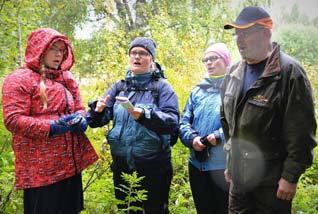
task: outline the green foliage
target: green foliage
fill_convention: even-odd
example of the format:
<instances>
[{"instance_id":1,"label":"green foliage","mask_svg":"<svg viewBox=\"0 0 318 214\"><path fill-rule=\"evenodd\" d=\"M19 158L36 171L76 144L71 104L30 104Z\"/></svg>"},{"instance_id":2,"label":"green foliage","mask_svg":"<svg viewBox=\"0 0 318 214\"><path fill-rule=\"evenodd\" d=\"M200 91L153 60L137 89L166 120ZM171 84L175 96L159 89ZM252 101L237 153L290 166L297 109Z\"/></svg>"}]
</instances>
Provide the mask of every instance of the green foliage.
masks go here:
<instances>
[{"instance_id":1,"label":"green foliage","mask_svg":"<svg viewBox=\"0 0 318 214\"><path fill-rule=\"evenodd\" d=\"M69 1L61 0L48 0L44 2L43 8L40 8L43 12L40 18L41 22L41 26L48 26L66 34L72 38L73 38L74 33L76 25L80 25L85 19L87 14L89 0L67 0Z\"/></svg>"},{"instance_id":2,"label":"green foliage","mask_svg":"<svg viewBox=\"0 0 318 214\"><path fill-rule=\"evenodd\" d=\"M293 201L293 213L298 214L314 214L318 212L318 185L309 185L309 186L298 188L296 196L294 200Z\"/></svg>"},{"instance_id":3,"label":"green foliage","mask_svg":"<svg viewBox=\"0 0 318 214\"><path fill-rule=\"evenodd\" d=\"M116 208L117 201L114 196L114 190L112 180L112 175L109 166L110 164L108 160L101 159L92 167L84 171L83 175L85 210L81 213L85 214L114 213L116 213L117 207Z\"/></svg>"},{"instance_id":4,"label":"green foliage","mask_svg":"<svg viewBox=\"0 0 318 214\"><path fill-rule=\"evenodd\" d=\"M255 0L239 0L240 4L241 4L242 8L248 6L270 6L272 1L270 0L261 0L263 1Z\"/></svg>"},{"instance_id":5,"label":"green foliage","mask_svg":"<svg viewBox=\"0 0 318 214\"><path fill-rule=\"evenodd\" d=\"M112 174L110 169L111 159L109 148L104 138L105 129L101 128L91 129L89 128L86 132L87 136L93 143L94 148L96 149L99 155L99 160L95 164L84 171L83 176L83 185L85 201L85 209L82 213L84 214L89 213L89 214L110 213L116 213L117 207L116 208L117 201L114 196L114 191L112 179Z\"/></svg>"},{"instance_id":6,"label":"green foliage","mask_svg":"<svg viewBox=\"0 0 318 214\"><path fill-rule=\"evenodd\" d=\"M274 32L273 38L282 46L283 50L303 63L309 63L313 65L317 64L318 50L318 27L317 23L318 17L310 21L306 14L302 14L299 10L296 4L294 4L290 13L283 12L280 17L277 21L274 26L275 27Z\"/></svg>"},{"instance_id":7,"label":"green foliage","mask_svg":"<svg viewBox=\"0 0 318 214\"><path fill-rule=\"evenodd\" d=\"M0 31L0 75L6 74L22 64L24 60L24 53L27 36L28 36L30 32L40 27L51 27L73 38L74 31L77 24L81 24L85 19L87 11L88 0L69 0L71 1L59 0L36 1L28 0L11 0L13 1L1 0L0 23L1 30Z\"/></svg>"},{"instance_id":8,"label":"green foliage","mask_svg":"<svg viewBox=\"0 0 318 214\"><path fill-rule=\"evenodd\" d=\"M294 23L295 24L286 24L282 26L275 30L274 39L282 46L283 50L300 61L304 61L313 64L317 63L318 53L318 28L312 25L306 25Z\"/></svg>"},{"instance_id":9,"label":"green foliage","mask_svg":"<svg viewBox=\"0 0 318 214\"><path fill-rule=\"evenodd\" d=\"M296 23L304 25L306 25L310 24L310 22L308 16L306 14L302 14L299 10L297 5L295 4L294 4L290 13L283 12L282 14L282 18L284 23Z\"/></svg>"},{"instance_id":10,"label":"green foliage","mask_svg":"<svg viewBox=\"0 0 318 214\"><path fill-rule=\"evenodd\" d=\"M123 180L128 184L126 185L121 184L120 187L116 187L118 190L126 194L125 200L123 201L118 201L118 204L121 204L126 206L128 208L124 208L119 211L126 213L130 213L130 211L138 211L138 210L142 211L141 207L134 206L133 203L145 201L147 198L147 191L142 189L141 188L141 182L144 178L144 176L139 177L136 171L131 174L129 174L123 173L122 176Z\"/></svg>"},{"instance_id":11,"label":"green foliage","mask_svg":"<svg viewBox=\"0 0 318 214\"><path fill-rule=\"evenodd\" d=\"M27 36L25 32L30 32L31 29L35 28L36 23L39 19L39 13L34 13L34 9L37 9L41 3L38 1L28 1L15 0L11 1L3 1L2 9L0 15L0 24L1 28L0 35L0 69L1 73L6 73L16 67L22 63L23 59L24 42Z\"/></svg>"},{"instance_id":12,"label":"green foliage","mask_svg":"<svg viewBox=\"0 0 318 214\"><path fill-rule=\"evenodd\" d=\"M179 140L178 143L173 147L172 152L173 174L174 174L171 187L169 199L169 206L170 212L174 214L183 213L192 214L196 213L195 211L193 199L191 192L190 187L188 176L188 158L189 152L187 148L183 146L183 145Z\"/></svg>"},{"instance_id":13,"label":"green foliage","mask_svg":"<svg viewBox=\"0 0 318 214\"><path fill-rule=\"evenodd\" d=\"M127 55L128 43L125 38L125 32L118 30L113 31L115 32L102 31L94 36L94 38L90 41L78 41L74 43L75 54L77 55L78 59L74 71L79 73L84 76L89 75L90 78L95 77L108 86L120 77L124 77L127 64Z\"/></svg>"}]
</instances>

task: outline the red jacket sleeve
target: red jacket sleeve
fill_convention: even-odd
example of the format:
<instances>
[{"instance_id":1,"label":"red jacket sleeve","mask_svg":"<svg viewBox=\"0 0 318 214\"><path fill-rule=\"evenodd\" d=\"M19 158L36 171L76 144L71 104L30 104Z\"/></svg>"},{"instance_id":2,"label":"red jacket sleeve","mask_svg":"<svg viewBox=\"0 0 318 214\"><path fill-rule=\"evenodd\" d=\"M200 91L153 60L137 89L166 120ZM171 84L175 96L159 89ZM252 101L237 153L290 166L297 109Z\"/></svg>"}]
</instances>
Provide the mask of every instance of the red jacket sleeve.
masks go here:
<instances>
[{"instance_id":1,"label":"red jacket sleeve","mask_svg":"<svg viewBox=\"0 0 318 214\"><path fill-rule=\"evenodd\" d=\"M44 138L48 137L50 126L49 122L50 120L42 118L35 118L30 116L31 102L32 97L34 88L32 87L31 80L28 76L18 70L12 74L7 77L4 82L2 91L4 122L8 130L14 134L16 133L24 136L36 138Z\"/></svg>"}]
</instances>

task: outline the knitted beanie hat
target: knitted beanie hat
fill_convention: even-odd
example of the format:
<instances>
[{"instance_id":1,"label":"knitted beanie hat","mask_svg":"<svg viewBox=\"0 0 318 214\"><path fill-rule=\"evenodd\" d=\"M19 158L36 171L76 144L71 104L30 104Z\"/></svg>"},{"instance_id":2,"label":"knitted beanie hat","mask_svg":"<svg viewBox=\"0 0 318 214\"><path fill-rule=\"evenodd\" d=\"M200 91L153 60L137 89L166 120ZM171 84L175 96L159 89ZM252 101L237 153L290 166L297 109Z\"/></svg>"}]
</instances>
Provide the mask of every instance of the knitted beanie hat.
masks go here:
<instances>
[{"instance_id":1,"label":"knitted beanie hat","mask_svg":"<svg viewBox=\"0 0 318 214\"><path fill-rule=\"evenodd\" d=\"M224 43L216 43L211 45L206 49L205 54L207 54L209 52L214 52L220 56L223 60L226 66L229 66L231 64L231 60L230 53L227 47Z\"/></svg>"},{"instance_id":2,"label":"knitted beanie hat","mask_svg":"<svg viewBox=\"0 0 318 214\"><path fill-rule=\"evenodd\" d=\"M156 55L156 45L155 41L149 38L145 37L136 37L131 43L129 47L129 49L128 53L130 53L131 49L135 47L140 47L144 48L151 54L154 59Z\"/></svg>"}]
</instances>

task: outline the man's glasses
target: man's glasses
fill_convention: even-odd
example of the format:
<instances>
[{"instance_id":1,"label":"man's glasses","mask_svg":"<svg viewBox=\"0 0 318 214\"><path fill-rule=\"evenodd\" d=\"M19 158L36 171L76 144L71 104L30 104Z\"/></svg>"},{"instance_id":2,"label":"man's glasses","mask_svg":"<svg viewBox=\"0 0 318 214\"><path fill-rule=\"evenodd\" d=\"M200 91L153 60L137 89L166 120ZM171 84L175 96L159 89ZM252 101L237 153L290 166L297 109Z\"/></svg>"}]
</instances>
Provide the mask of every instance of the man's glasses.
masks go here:
<instances>
[{"instance_id":1,"label":"man's glasses","mask_svg":"<svg viewBox=\"0 0 318 214\"><path fill-rule=\"evenodd\" d=\"M63 55L67 53L67 49L58 48L58 47L53 46L48 50L54 52L54 54L62 53Z\"/></svg>"},{"instance_id":2,"label":"man's glasses","mask_svg":"<svg viewBox=\"0 0 318 214\"><path fill-rule=\"evenodd\" d=\"M141 57L146 57L150 55L148 52L144 51L131 51L129 54L130 57L136 57L138 55Z\"/></svg>"},{"instance_id":3,"label":"man's glasses","mask_svg":"<svg viewBox=\"0 0 318 214\"><path fill-rule=\"evenodd\" d=\"M263 27L255 26L252 27L247 29L237 29L233 35L235 38L239 36L242 36L240 37L245 38L255 33L255 32L259 32L264 29Z\"/></svg>"},{"instance_id":4,"label":"man's glasses","mask_svg":"<svg viewBox=\"0 0 318 214\"><path fill-rule=\"evenodd\" d=\"M206 64L207 62L208 64L208 61L212 62L212 63L216 61L222 57L216 56L208 56L210 57L206 57L202 59L202 62Z\"/></svg>"}]
</instances>

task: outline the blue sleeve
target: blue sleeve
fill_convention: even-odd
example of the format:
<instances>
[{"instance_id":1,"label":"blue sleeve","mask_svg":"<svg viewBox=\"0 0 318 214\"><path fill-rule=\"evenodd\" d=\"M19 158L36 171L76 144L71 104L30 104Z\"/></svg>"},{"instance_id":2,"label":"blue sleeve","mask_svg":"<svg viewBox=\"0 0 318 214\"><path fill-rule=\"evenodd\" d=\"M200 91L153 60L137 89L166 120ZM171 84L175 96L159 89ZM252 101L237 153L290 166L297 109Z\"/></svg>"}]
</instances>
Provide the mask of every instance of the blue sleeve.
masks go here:
<instances>
[{"instance_id":1,"label":"blue sleeve","mask_svg":"<svg viewBox=\"0 0 318 214\"><path fill-rule=\"evenodd\" d=\"M216 139L217 143L225 143L226 141L223 131L222 127L218 129L213 132L214 135Z\"/></svg>"},{"instance_id":2,"label":"blue sleeve","mask_svg":"<svg viewBox=\"0 0 318 214\"><path fill-rule=\"evenodd\" d=\"M167 82L161 81L160 88L159 86L159 91L158 108L154 109L144 109L144 114L136 121L138 122L147 128L161 135L174 133L178 129L179 119L179 112L178 99L176 94L171 87Z\"/></svg>"},{"instance_id":3,"label":"blue sleeve","mask_svg":"<svg viewBox=\"0 0 318 214\"><path fill-rule=\"evenodd\" d=\"M193 101L193 93L192 91L187 101L186 105L184 109L182 118L180 124L180 138L182 143L186 146L190 148L192 147L192 143L193 139L197 136L199 136L198 132L192 128L193 116L194 118L193 111L194 104Z\"/></svg>"},{"instance_id":4,"label":"blue sleeve","mask_svg":"<svg viewBox=\"0 0 318 214\"><path fill-rule=\"evenodd\" d=\"M101 112L97 112L94 110L96 106L97 102L98 101L96 101L89 103L89 110L88 110L86 118L89 126L93 128L100 127L101 127L109 123L110 119L111 121L113 117L113 106L115 102L115 97L117 92L116 87L116 83L107 91L105 93L103 97L110 95L110 98L107 103L105 109Z\"/></svg>"}]
</instances>

